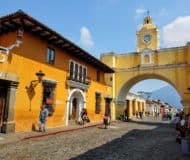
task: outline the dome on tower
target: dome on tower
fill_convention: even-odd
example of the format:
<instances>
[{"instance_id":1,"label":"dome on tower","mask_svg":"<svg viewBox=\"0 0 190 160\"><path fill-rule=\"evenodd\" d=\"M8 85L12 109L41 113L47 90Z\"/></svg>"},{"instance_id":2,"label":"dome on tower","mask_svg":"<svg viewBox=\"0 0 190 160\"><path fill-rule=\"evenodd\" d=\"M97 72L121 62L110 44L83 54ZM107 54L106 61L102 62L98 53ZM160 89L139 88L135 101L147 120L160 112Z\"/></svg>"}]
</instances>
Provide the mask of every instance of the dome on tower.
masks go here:
<instances>
[{"instance_id":1,"label":"dome on tower","mask_svg":"<svg viewBox=\"0 0 190 160\"><path fill-rule=\"evenodd\" d=\"M146 16L148 17L145 17L143 25L144 23L144 25L147 24L152 24L153 22L151 17L150 16Z\"/></svg>"},{"instance_id":2,"label":"dome on tower","mask_svg":"<svg viewBox=\"0 0 190 160\"><path fill-rule=\"evenodd\" d=\"M152 29L152 28L156 28L156 27L153 22L152 18L148 15L148 17L147 15L144 19L143 26L142 25L141 30Z\"/></svg>"}]
</instances>

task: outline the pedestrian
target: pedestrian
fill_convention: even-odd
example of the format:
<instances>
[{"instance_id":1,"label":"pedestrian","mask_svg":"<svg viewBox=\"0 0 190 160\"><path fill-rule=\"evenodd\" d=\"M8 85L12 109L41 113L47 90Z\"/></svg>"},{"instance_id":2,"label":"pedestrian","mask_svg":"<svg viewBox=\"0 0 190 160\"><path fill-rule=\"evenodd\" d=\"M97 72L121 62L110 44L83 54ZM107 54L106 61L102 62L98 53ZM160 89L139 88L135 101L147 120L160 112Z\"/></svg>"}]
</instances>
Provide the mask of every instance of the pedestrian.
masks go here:
<instances>
[{"instance_id":1,"label":"pedestrian","mask_svg":"<svg viewBox=\"0 0 190 160\"><path fill-rule=\"evenodd\" d=\"M44 103L41 107L41 109L39 117L39 131L41 132L45 132L46 130L46 120L49 113L48 109L44 106L46 106Z\"/></svg>"},{"instance_id":2,"label":"pedestrian","mask_svg":"<svg viewBox=\"0 0 190 160\"><path fill-rule=\"evenodd\" d=\"M110 122L110 118L106 112L103 119L103 121L105 128L106 129L107 129L107 125L108 126Z\"/></svg>"},{"instance_id":3,"label":"pedestrian","mask_svg":"<svg viewBox=\"0 0 190 160\"><path fill-rule=\"evenodd\" d=\"M142 116L143 112L141 111L139 111L139 116L141 120L142 118Z\"/></svg>"},{"instance_id":4,"label":"pedestrian","mask_svg":"<svg viewBox=\"0 0 190 160\"><path fill-rule=\"evenodd\" d=\"M187 127L189 130L190 132L190 112L187 116Z\"/></svg>"},{"instance_id":5,"label":"pedestrian","mask_svg":"<svg viewBox=\"0 0 190 160\"><path fill-rule=\"evenodd\" d=\"M181 143L180 129L180 120L181 122L179 114L177 113L173 121L171 122L175 125L176 133L176 142Z\"/></svg>"},{"instance_id":6,"label":"pedestrian","mask_svg":"<svg viewBox=\"0 0 190 160\"><path fill-rule=\"evenodd\" d=\"M128 111L127 107L124 111L124 113L126 121L128 121L129 117L128 116Z\"/></svg>"},{"instance_id":7,"label":"pedestrian","mask_svg":"<svg viewBox=\"0 0 190 160\"><path fill-rule=\"evenodd\" d=\"M182 120L180 122L180 127L181 141L181 151L183 155L184 153L184 155L189 153L189 149L187 137L186 138L187 134L187 127L188 123L187 125L187 119L185 118L188 118L184 115L183 114Z\"/></svg>"},{"instance_id":8,"label":"pedestrian","mask_svg":"<svg viewBox=\"0 0 190 160\"><path fill-rule=\"evenodd\" d=\"M90 122L90 121L87 114L87 111L84 107L81 112L81 117L82 123L84 126L85 122Z\"/></svg>"},{"instance_id":9,"label":"pedestrian","mask_svg":"<svg viewBox=\"0 0 190 160\"><path fill-rule=\"evenodd\" d=\"M138 111L136 111L136 112L135 115L136 113L136 118L138 118Z\"/></svg>"}]
</instances>

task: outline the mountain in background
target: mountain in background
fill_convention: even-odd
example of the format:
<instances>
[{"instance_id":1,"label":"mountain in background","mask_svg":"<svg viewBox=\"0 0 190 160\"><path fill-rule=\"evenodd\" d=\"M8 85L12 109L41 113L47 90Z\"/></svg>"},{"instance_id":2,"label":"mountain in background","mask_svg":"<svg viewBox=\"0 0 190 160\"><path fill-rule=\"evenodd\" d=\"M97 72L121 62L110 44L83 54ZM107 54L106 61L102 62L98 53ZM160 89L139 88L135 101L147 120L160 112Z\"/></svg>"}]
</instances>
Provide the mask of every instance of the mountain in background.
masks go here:
<instances>
[{"instance_id":1,"label":"mountain in background","mask_svg":"<svg viewBox=\"0 0 190 160\"><path fill-rule=\"evenodd\" d=\"M159 99L166 103L167 103L172 106L176 108L182 108L182 104L180 103L181 99L178 93L171 85L167 85L167 86L161 88L157 90L153 91L150 97L152 99Z\"/></svg>"}]
</instances>

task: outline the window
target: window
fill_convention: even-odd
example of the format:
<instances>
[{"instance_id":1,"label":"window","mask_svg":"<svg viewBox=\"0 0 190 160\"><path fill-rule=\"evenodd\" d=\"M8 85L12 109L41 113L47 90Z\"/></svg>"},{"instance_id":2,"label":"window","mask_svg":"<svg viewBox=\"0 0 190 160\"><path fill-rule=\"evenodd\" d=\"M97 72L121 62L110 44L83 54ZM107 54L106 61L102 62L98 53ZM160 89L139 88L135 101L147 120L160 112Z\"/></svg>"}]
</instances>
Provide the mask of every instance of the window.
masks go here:
<instances>
[{"instance_id":1,"label":"window","mask_svg":"<svg viewBox=\"0 0 190 160\"><path fill-rule=\"evenodd\" d=\"M54 64L55 62L55 50L51 48L47 48L47 63L50 64Z\"/></svg>"},{"instance_id":2,"label":"window","mask_svg":"<svg viewBox=\"0 0 190 160\"><path fill-rule=\"evenodd\" d=\"M83 68L83 81L85 84L86 81L87 72L86 74L86 68Z\"/></svg>"},{"instance_id":3,"label":"window","mask_svg":"<svg viewBox=\"0 0 190 160\"><path fill-rule=\"evenodd\" d=\"M80 66L79 71L79 81L82 82L82 66Z\"/></svg>"},{"instance_id":4,"label":"window","mask_svg":"<svg viewBox=\"0 0 190 160\"><path fill-rule=\"evenodd\" d=\"M75 64L75 80L78 80L78 64Z\"/></svg>"},{"instance_id":5,"label":"window","mask_svg":"<svg viewBox=\"0 0 190 160\"><path fill-rule=\"evenodd\" d=\"M95 96L95 100L96 98L95 103L95 113L99 114L101 110L101 93L96 93Z\"/></svg>"},{"instance_id":6,"label":"window","mask_svg":"<svg viewBox=\"0 0 190 160\"><path fill-rule=\"evenodd\" d=\"M74 73L74 64L71 60L70 65L70 78L73 79Z\"/></svg>"},{"instance_id":7,"label":"window","mask_svg":"<svg viewBox=\"0 0 190 160\"><path fill-rule=\"evenodd\" d=\"M72 60L70 60L69 67L69 79L73 81L76 81L82 83L86 83L87 75L87 68L84 66Z\"/></svg>"},{"instance_id":8,"label":"window","mask_svg":"<svg viewBox=\"0 0 190 160\"><path fill-rule=\"evenodd\" d=\"M45 104L45 105L48 110L50 115L52 115L54 111L54 93L56 85L56 83L49 82L45 81L43 81L43 102L41 103Z\"/></svg>"},{"instance_id":9,"label":"window","mask_svg":"<svg viewBox=\"0 0 190 160\"><path fill-rule=\"evenodd\" d=\"M96 78L99 83L100 80L100 71L98 69L97 73Z\"/></svg>"}]
</instances>

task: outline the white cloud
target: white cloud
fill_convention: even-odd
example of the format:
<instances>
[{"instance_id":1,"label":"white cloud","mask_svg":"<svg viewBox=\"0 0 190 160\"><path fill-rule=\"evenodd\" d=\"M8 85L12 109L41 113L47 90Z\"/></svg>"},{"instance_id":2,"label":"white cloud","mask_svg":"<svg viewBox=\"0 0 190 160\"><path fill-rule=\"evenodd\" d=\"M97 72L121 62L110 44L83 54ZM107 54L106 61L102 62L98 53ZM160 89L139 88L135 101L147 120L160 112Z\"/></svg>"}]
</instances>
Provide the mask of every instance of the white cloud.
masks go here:
<instances>
[{"instance_id":1,"label":"white cloud","mask_svg":"<svg viewBox=\"0 0 190 160\"><path fill-rule=\"evenodd\" d=\"M136 10L136 14L144 14L145 13L145 9L143 8L139 8L137 9Z\"/></svg>"},{"instance_id":2,"label":"white cloud","mask_svg":"<svg viewBox=\"0 0 190 160\"><path fill-rule=\"evenodd\" d=\"M142 16L142 14L143 16L146 11L142 6L141 8L137 8L135 11L135 18L138 18Z\"/></svg>"},{"instance_id":3,"label":"white cloud","mask_svg":"<svg viewBox=\"0 0 190 160\"><path fill-rule=\"evenodd\" d=\"M84 46L85 47L86 47L90 48L94 46L94 43L91 37L89 29L87 27L83 26L80 30L80 44Z\"/></svg>"},{"instance_id":4,"label":"white cloud","mask_svg":"<svg viewBox=\"0 0 190 160\"><path fill-rule=\"evenodd\" d=\"M175 20L163 27L163 42L164 46L168 47L177 46L185 45L186 43L186 42L190 41L190 16L186 16L182 17L179 17L175 19Z\"/></svg>"}]
</instances>

